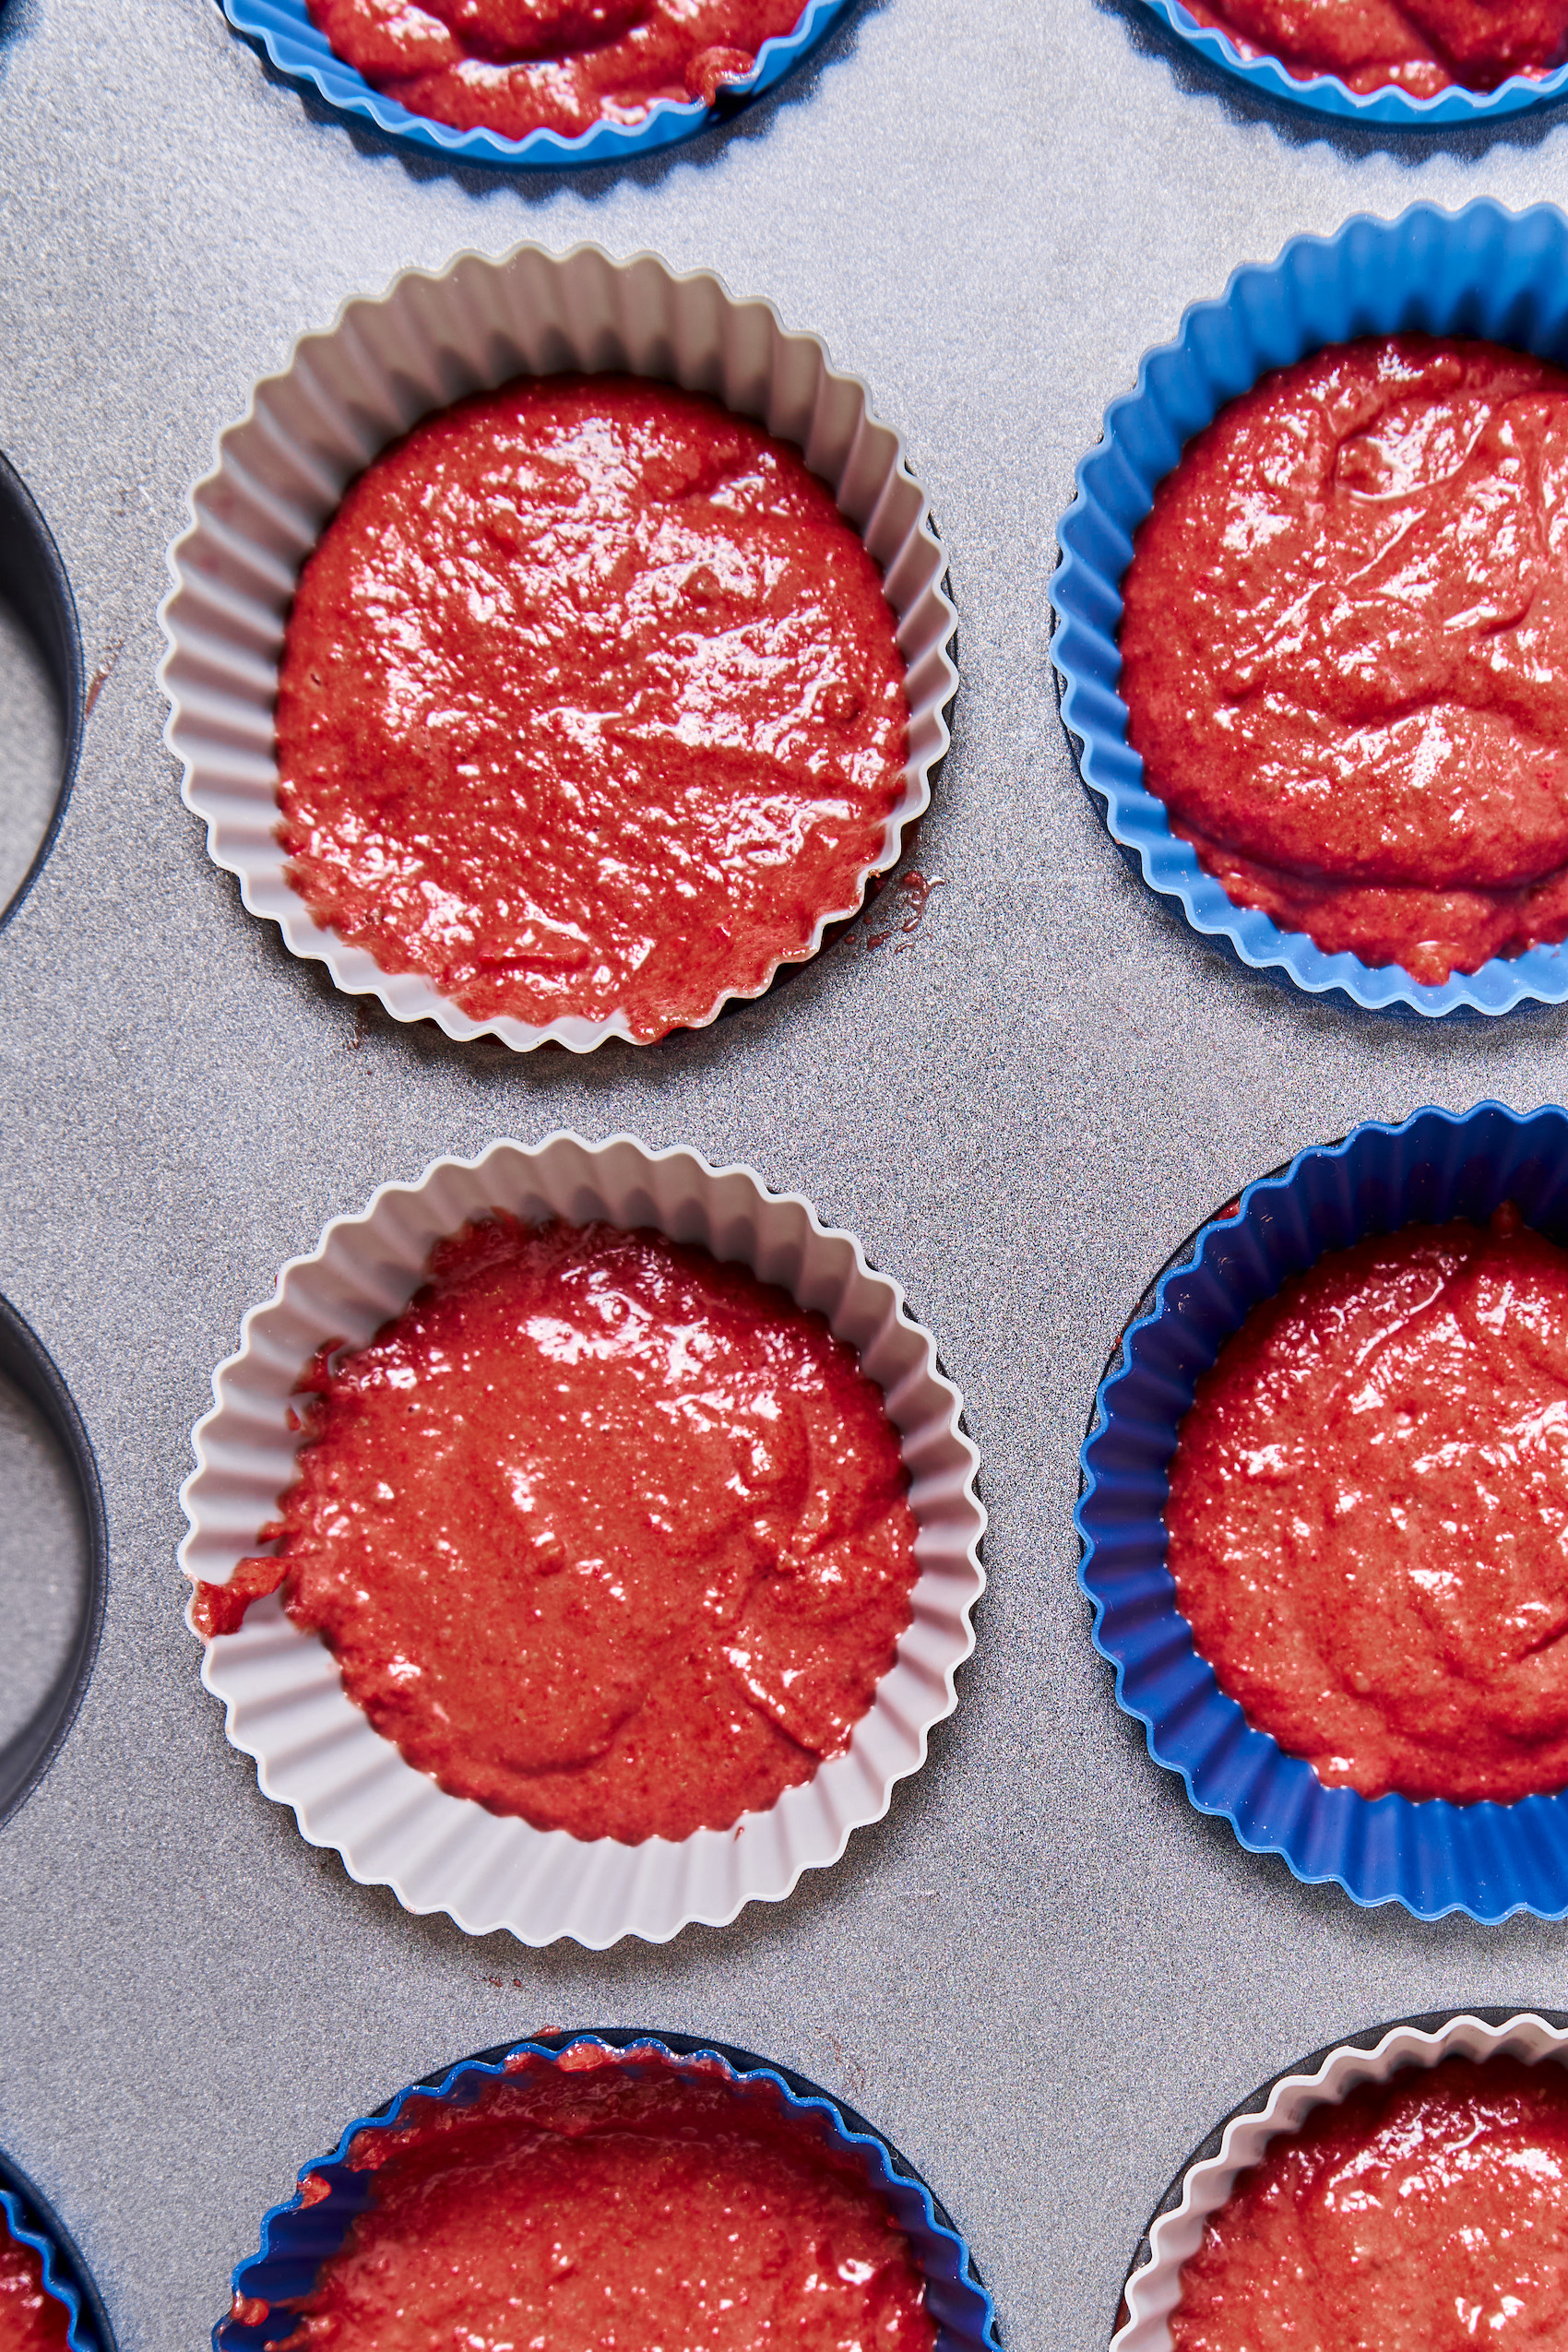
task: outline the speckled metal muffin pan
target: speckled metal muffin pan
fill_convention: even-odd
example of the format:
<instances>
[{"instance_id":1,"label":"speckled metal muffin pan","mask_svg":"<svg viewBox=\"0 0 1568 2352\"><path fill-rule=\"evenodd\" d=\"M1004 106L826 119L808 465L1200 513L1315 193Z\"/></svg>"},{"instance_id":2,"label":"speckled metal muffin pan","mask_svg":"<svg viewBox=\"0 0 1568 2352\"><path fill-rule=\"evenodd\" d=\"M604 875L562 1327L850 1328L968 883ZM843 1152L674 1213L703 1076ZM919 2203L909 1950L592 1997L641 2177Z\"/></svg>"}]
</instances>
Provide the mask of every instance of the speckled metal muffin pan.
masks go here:
<instances>
[{"instance_id":1,"label":"speckled metal muffin pan","mask_svg":"<svg viewBox=\"0 0 1568 2352\"><path fill-rule=\"evenodd\" d=\"M299 2192L263 2216L259 2251L233 2271L232 2296L267 2303L309 2292L322 2262L339 2248L363 2200L362 2179L344 2162L358 2134L397 2125L411 2102L428 2100L469 2104L487 2082L504 2075L507 2059L524 2053L552 2059L586 2046L613 2047L634 2069L644 2051L653 2063L693 2061L729 2079L737 2097L775 2100L832 2149L852 2156L897 2218L926 2282L926 2307L938 2325L936 2352L998 2352L993 2309L957 2227L917 2172L874 2126L813 2082L747 2051L685 2035L621 2029L555 2034L487 2050L421 2081L346 2128L332 2156L301 2166L298 2178L326 2184L329 2193L303 2205ZM263 2352L293 2327L292 2315L274 2309L265 2322L244 2323L232 2313L214 2324L213 2352Z\"/></svg>"},{"instance_id":2,"label":"speckled metal muffin pan","mask_svg":"<svg viewBox=\"0 0 1568 2352\"><path fill-rule=\"evenodd\" d=\"M1110 398L1234 272L1348 220L1489 196L1520 213L1568 192L1568 114L1551 110L1460 137L1372 134L1269 102L1188 56L1137 0L857 0L811 61L724 129L622 168L527 174L447 163L341 114L235 34L217 0L6 0L0 10L0 445L47 516L77 601L89 711L65 819L26 897L0 930L0 1282L76 1397L100 1469L110 1550L102 1641L69 1737L0 1832L0 2138L70 2223L127 2352L193 2352L301 2160L398 2085L548 2026L657 2025L769 2053L883 2126L958 2220L996 2306L1004 2352L1106 2352L1130 2250L1176 2166L1209 2124L1289 2061L1376 2020L1436 2007L1560 1999L1568 1930L1538 1918L1426 1922L1297 1879L1194 1809L1118 1705L1075 1579L1076 1456L1097 1382L1126 1315L1185 1234L1299 1148L1424 1104L1568 1102L1568 1009L1522 1005L1504 1021L1390 1019L1229 962L1127 871L1084 792L1056 709L1047 636L1053 537ZM478 1941L351 1878L263 1795L200 1681L176 1554L191 1433L246 1311L334 1218L440 1159L562 1128L686 1147L803 1197L905 1286L965 1400L990 1518L975 1650L923 1769L788 1901L650 1946ZM156 607L216 434L343 303L462 253L585 243L766 294L874 392L939 519L961 620L953 742L909 866L931 885L918 931L864 918L770 995L654 1049L528 1054L394 1020L288 949L208 854L165 743Z\"/></svg>"}]
</instances>

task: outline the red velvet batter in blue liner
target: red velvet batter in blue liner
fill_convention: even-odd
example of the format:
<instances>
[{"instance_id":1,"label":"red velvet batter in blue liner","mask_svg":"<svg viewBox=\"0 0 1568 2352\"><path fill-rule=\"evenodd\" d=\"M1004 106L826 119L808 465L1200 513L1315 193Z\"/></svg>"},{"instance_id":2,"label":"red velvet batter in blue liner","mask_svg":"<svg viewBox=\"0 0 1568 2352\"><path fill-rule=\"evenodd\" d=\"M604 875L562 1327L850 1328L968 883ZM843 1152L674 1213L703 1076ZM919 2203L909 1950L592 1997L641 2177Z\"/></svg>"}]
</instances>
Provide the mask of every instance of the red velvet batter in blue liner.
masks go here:
<instances>
[{"instance_id":1,"label":"red velvet batter in blue liner","mask_svg":"<svg viewBox=\"0 0 1568 2352\"><path fill-rule=\"evenodd\" d=\"M659 151L723 123L781 79L833 30L856 0L802 0L802 16L790 36L764 42L754 76L729 86L720 107L658 100L636 125L602 122L570 140L552 130L539 129L519 141L485 129L465 130L412 113L374 88L336 53L310 18L305 0L220 0L233 29L259 42L279 72L309 84L338 112L368 121L392 138L457 163L477 163L525 170L562 170L619 163Z\"/></svg>"},{"instance_id":2,"label":"red velvet batter in blue liner","mask_svg":"<svg viewBox=\"0 0 1568 2352\"><path fill-rule=\"evenodd\" d=\"M1110 404L1101 439L1077 467L1078 494L1058 527L1063 557L1050 588L1056 622L1051 651L1060 687L1061 713L1087 789L1124 858L1153 891L1178 903L1189 924L1243 966L1315 994L1336 993L1367 1009L1434 1016L1455 1012L1501 1016L1526 999L1557 1004L1568 997L1568 944L1534 947L1515 957L1497 956L1439 985L1420 982L1397 964L1370 966L1347 950L1326 955L1305 932L1283 931L1261 910L1241 907L1200 864L1194 849L1171 833L1165 804L1146 788L1143 759L1131 748L1120 684L1123 578L1132 559L1134 535L1185 445L1230 400L1270 372L1336 342L1412 330L1494 340L1562 363L1568 359L1568 221L1558 208L1539 204L1517 215L1486 197L1454 214L1419 204L1390 222L1358 215L1328 237L1295 237L1271 263L1238 268L1221 297L1188 308L1174 340L1145 356L1135 390Z\"/></svg>"},{"instance_id":3,"label":"red velvet batter in blue liner","mask_svg":"<svg viewBox=\"0 0 1568 2352\"><path fill-rule=\"evenodd\" d=\"M43 2287L64 2305L68 2315L67 2342L71 2352L116 2352L115 2338L99 2291L75 2241L53 2208L27 2176L6 2157L0 2154L0 2209L12 2237L42 2255Z\"/></svg>"},{"instance_id":4,"label":"red velvet batter in blue liner","mask_svg":"<svg viewBox=\"0 0 1568 2352\"><path fill-rule=\"evenodd\" d=\"M1180 0L1147 0L1152 11L1193 50L1260 96L1351 123L1403 130L1445 130L1474 127L1560 101L1568 92L1568 65L1536 78L1515 74L1489 92L1455 85L1430 98L1419 98L1396 86L1356 93L1336 74L1322 73L1302 80L1273 55L1246 56L1227 32L1199 24Z\"/></svg>"},{"instance_id":5,"label":"red velvet batter in blue liner","mask_svg":"<svg viewBox=\"0 0 1568 2352\"><path fill-rule=\"evenodd\" d=\"M616 2028L550 2035L492 2049L406 2088L374 2114L349 2124L331 2156L301 2167L299 2180L313 2176L327 2182L329 2195L303 2207L298 2194L264 2215L258 2252L236 2267L232 2277L234 2296L265 2300L276 2308L261 2324L245 2324L227 2313L211 2331L214 2352L261 2352L292 2332L294 2314L276 2309L278 2299L307 2294L324 2260L342 2244L354 2215L368 2204L374 2174L350 2171L345 2160L360 2132L396 2125L409 2098L429 2094L463 2103L472 2100L484 2082L501 2076L506 2058L519 2051L552 2058L586 2042L637 2052L646 2049L656 2061L706 2057L718 2060L737 2085L770 2085L798 2115L819 2118L838 2145L860 2159L869 2182L885 2199L904 2233L926 2282L926 2308L938 2324L937 2352L1000 2352L992 2299L978 2276L968 2245L919 2174L869 2122L809 2080L743 2050L689 2036Z\"/></svg>"},{"instance_id":6,"label":"red velvet batter in blue liner","mask_svg":"<svg viewBox=\"0 0 1568 2352\"><path fill-rule=\"evenodd\" d=\"M1075 1517L1083 1545L1079 1579L1095 1610L1095 1645L1115 1668L1118 1703L1145 1725L1151 1756L1182 1776L1197 1809L1227 1819L1248 1849L1280 1855L1304 1883L1335 1882L1363 1906L1396 1901L1423 1919L1458 1911L1490 1923L1521 1911L1550 1918L1568 1915L1568 1791L1503 1805L1363 1798L1348 1788L1325 1789L1308 1764L1252 1727L1196 1650L1166 1563L1167 1467L1198 1378L1254 1305L1325 1253L1407 1224L1464 1218L1482 1225L1505 1199L1516 1202L1526 1223L1568 1246L1568 1111L1551 1106L1525 1116L1489 1101L1460 1116L1428 1108L1396 1127L1369 1122L1340 1143L1306 1149L1285 1170L1250 1185L1231 1210L1206 1225L1129 1324L1103 1384L1080 1459L1083 1491Z\"/></svg>"}]
</instances>

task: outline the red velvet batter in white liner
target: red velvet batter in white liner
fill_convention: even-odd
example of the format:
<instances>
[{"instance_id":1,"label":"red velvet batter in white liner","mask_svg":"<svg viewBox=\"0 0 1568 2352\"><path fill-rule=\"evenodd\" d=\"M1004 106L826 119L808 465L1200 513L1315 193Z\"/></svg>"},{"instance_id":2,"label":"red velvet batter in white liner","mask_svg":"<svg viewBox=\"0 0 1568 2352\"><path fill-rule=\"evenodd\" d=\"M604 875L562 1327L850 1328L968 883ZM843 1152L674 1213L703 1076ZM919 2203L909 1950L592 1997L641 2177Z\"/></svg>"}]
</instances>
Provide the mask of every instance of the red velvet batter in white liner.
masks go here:
<instances>
[{"instance_id":1,"label":"red velvet batter in white liner","mask_svg":"<svg viewBox=\"0 0 1568 2352\"><path fill-rule=\"evenodd\" d=\"M444 1910L470 1933L504 1927L532 1945L566 1936L602 1949L627 1933L663 1942L691 1920L725 1924L751 1899L781 1900L804 1870L837 1860L852 1830L885 1814L897 1782L922 1765L930 1729L956 1705L955 1672L974 1646L969 1616L985 1583L978 1554L986 1517L974 1491L978 1455L958 1425L962 1399L936 1367L934 1340L906 1311L897 1283L869 1267L852 1236L825 1229L799 1196L773 1196L749 1168L716 1170L689 1151L653 1154L629 1136L596 1147L563 1134L536 1147L497 1143L479 1161L438 1160L414 1186L386 1185L361 1215L334 1221L313 1253L284 1267L275 1300L245 1316L241 1350L214 1374L215 1407L192 1433L198 1467L181 1492L190 1526L179 1558L191 1581L222 1582L255 1542L294 1472L290 1399L302 1369L329 1337L361 1345L418 1287L432 1241L495 1206L518 1216L649 1226L740 1262L821 1313L883 1390L910 1477L920 1568L909 1627L848 1749L765 1812L676 1843L582 1843L446 1795L378 1736L349 1699L325 1646L291 1625L275 1597L254 1606L241 1632L208 1645L202 1680L225 1703L230 1740L255 1759L264 1793L291 1805L310 1842L337 1848L355 1879L389 1885L413 1911Z\"/></svg>"},{"instance_id":2,"label":"red velvet batter in white liner","mask_svg":"<svg viewBox=\"0 0 1568 2352\"><path fill-rule=\"evenodd\" d=\"M1124 2296L1126 2316L1111 2341L1110 2352L1172 2352L1169 2318L1180 2299L1182 2267L1201 2243L1206 2219L1226 2203L1240 2174L1256 2160L1277 2133L1297 2130L1313 2108L1339 2101L1363 2082L1386 2082L1403 2066L1432 2067L1451 2055L1480 2061L1498 2054L1550 2063L1568 2061L1568 2032L1527 2013L1496 2025L1463 2013L1432 2032L1408 2025L1392 2026L1371 2050L1336 2047L1313 2073L1284 2075L1274 2085L1261 2111L1234 2117L1226 2124L1218 2153L1191 2165L1182 2179L1180 2202L1154 2222L1148 2233L1149 2253L1127 2282Z\"/></svg>"},{"instance_id":3,"label":"red velvet batter in white liner","mask_svg":"<svg viewBox=\"0 0 1568 2352\"><path fill-rule=\"evenodd\" d=\"M493 1035L518 1051L553 1040L579 1052L631 1032L623 1014L594 1020L565 1015L539 1028L506 1015L476 1021L416 974L386 975L368 954L317 925L289 881L278 839L273 719L283 626L299 569L351 478L428 410L528 372L623 370L705 391L801 449L882 570L906 666L910 725L902 790L873 855L844 906L822 909L800 961L816 955L830 926L859 910L869 877L897 864L907 827L930 805L932 771L950 742L944 713L958 683L947 648L956 619L943 585L944 558L896 434L871 417L865 386L833 370L816 337L787 333L767 303L736 301L711 273L679 277L650 254L619 264L591 245L558 258L525 245L500 260L463 254L437 277L409 271L378 298L348 303L331 330L302 338L286 370L258 384L248 415L220 436L215 470L192 492L192 526L169 554L173 586L160 612L169 649L159 674L172 707L165 741L184 765L185 803L207 823L208 855L238 879L249 911L276 922L292 953L325 962L340 990L374 996L400 1022L430 1018L456 1040ZM705 1026L729 999L722 995L692 1026Z\"/></svg>"}]
</instances>

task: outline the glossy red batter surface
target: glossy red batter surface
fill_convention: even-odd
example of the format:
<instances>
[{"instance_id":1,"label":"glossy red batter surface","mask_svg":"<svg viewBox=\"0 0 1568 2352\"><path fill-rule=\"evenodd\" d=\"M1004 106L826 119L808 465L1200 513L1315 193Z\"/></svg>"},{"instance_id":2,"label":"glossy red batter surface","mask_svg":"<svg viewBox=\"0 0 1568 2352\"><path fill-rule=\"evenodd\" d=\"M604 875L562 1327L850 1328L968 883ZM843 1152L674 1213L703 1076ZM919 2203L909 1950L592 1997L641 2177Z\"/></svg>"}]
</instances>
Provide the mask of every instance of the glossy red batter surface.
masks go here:
<instances>
[{"instance_id":1,"label":"glossy red batter surface","mask_svg":"<svg viewBox=\"0 0 1568 2352\"><path fill-rule=\"evenodd\" d=\"M465 130L483 127L513 139L546 127L570 138L602 121L636 125L657 99L712 105L720 88L753 72L763 42L794 32L805 0L308 0L311 17L336 53L372 84L411 112Z\"/></svg>"},{"instance_id":2,"label":"glossy red batter surface","mask_svg":"<svg viewBox=\"0 0 1568 2352\"><path fill-rule=\"evenodd\" d=\"M932 2352L936 2334L909 2242L855 2161L826 2144L763 2089L736 2091L716 2068L665 2066L578 2049L556 2064L523 2058L467 2108L414 2099L395 2129L360 2134L349 2162L374 2175L373 2204L353 2221L343 2248L324 2263L288 2345L296 2352L418 2352L458 2345L467 2352Z\"/></svg>"},{"instance_id":3,"label":"glossy red batter surface","mask_svg":"<svg viewBox=\"0 0 1568 2352\"><path fill-rule=\"evenodd\" d=\"M637 378L524 378L426 419L352 485L303 572L287 630L277 710L281 836L294 882L316 920L368 951L387 972L417 971L476 1018L625 1016L639 1039L707 1017L725 991L756 992L780 959L804 955L820 917L854 909L903 788L909 715L895 623L875 563L798 453L706 398Z\"/></svg>"},{"instance_id":4,"label":"glossy red batter surface","mask_svg":"<svg viewBox=\"0 0 1568 2352\"><path fill-rule=\"evenodd\" d=\"M1568 934L1568 374L1528 355L1484 343L1407 336L1335 346L1264 379L1190 443L1136 535L1121 639L1130 739L1178 834L1236 901L1374 966L1395 962L1426 983Z\"/></svg>"},{"instance_id":5,"label":"glossy red batter surface","mask_svg":"<svg viewBox=\"0 0 1568 2352\"><path fill-rule=\"evenodd\" d=\"M1199 1383L1170 1468L1169 1563L1198 1650L1253 1724L1312 1764L1322 1781L1376 1796L1504 1801L1568 1786L1568 1255L1503 1208L1488 1231L1464 1222L1408 1228L1326 1256L1255 1309Z\"/></svg>"},{"instance_id":6,"label":"glossy red batter surface","mask_svg":"<svg viewBox=\"0 0 1568 2352\"><path fill-rule=\"evenodd\" d=\"M681 1838L766 1808L847 1745L910 1621L916 1530L897 1438L879 1390L822 1320L743 1269L654 1234L496 1218L436 1246L428 1286L367 1347L316 1372L298 1481L282 1499L279 1554L244 1564L232 1586L198 1587L195 1616L206 1634L234 1631L255 1595L279 1586L293 1622L320 1633L339 1661L348 1693L408 1760L452 1793L583 1838Z\"/></svg>"},{"instance_id":7,"label":"glossy red batter surface","mask_svg":"<svg viewBox=\"0 0 1568 2352\"><path fill-rule=\"evenodd\" d=\"M1275 2138L1206 2227L1203 2244L1182 2267L1181 2300L1170 2322L1173 2352L1474 2352L1480 2345L1512 2352L1555 2352L1568 2341L1568 2084L1557 2063L1493 2059L1479 2064L1457 2059L1356 2091L1341 2106L1314 2108L1298 2132Z\"/></svg>"},{"instance_id":8,"label":"glossy red batter surface","mask_svg":"<svg viewBox=\"0 0 1568 2352\"><path fill-rule=\"evenodd\" d=\"M0 2352L65 2352L70 2318L65 2304L44 2286L42 2257L31 2247L13 2238L0 2214Z\"/></svg>"},{"instance_id":9,"label":"glossy red batter surface","mask_svg":"<svg viewBox=\"0 0 1568 2352\"><path fill-rule=\"evenodd\" d=\"M1333 74L1360 94L1396 85L1418 99L1431 98L1455 84L1487 92L1515 75L1537 79L1562 64L1568 50L1568 0L1182 0L1198 22L1226 31L1244 56L1274 55L1298 79Z\"/></svg>"}]
</instances>

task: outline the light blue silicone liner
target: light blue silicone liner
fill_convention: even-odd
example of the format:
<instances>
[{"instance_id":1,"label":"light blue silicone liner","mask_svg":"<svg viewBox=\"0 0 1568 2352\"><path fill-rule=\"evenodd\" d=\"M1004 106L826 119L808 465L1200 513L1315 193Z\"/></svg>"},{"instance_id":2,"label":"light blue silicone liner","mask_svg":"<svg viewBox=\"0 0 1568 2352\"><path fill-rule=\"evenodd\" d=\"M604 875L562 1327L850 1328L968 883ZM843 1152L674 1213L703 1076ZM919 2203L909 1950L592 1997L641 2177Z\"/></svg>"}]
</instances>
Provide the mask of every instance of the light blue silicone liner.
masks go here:
<instances>
[{"instance_id":1,"label":"light blue silicone liner","mask_svg":"<svg viewBox=\"0 0 1568 2352\"><path fill-rule=\"evenodd\" d=\"M43 2286L65 2306L68 2315L67 2340L72 2352L115 2352L114 2340L101 2300L73 2239L31 2181L7 2159L0 2158L0 2206L12 2237L42 2255Z\"/></svg>"},{"instance_id":2,"label":"light blue silicone liner","mask_svg":"<svg viewBox=\"0 0 1568 2352\"><path fill-rule=\"evenodd\" d=\"M1501 1805L1363 1798L1349 1788L1326 1789L1309 1764L1250 1725L1196 1650L1166 1562L1167 1468L1198 1379L1254 1305L1325 1253L1413 1221L1486 1220L1504 1200L1515 1201L1528 1224L1568 1245L1568 1111L1550 1106L1524 1116L1489 1100L1461 1116L1424 1108L1398 1126L1367 1123L1339 1143L1303 1150L1285 1170L1250 1184L1231 1209L1204 1227L1182 1259L1158 1279L1152 1306L1131 1323L1102 1386L1080 1459L1083 1491L1075 1518L1083 1545L1079 1579L1095 1610L1095 1645L1115 1668L1118 1703L1145 1726L1151 1757L1182 1776L1195 1808L1229 1820L1244 1847L1281 1856L1303 1883L1335 1882L1363 1907L1396 1901L1424 1920L1458 1910L1489 1924L1522 1911L1550 1918L1568 1914L1568 1791Z\"/></svg>"},{"instance_id":3,"label":"light blue silicone liner","mask_svg":"<svg viewBox=\"0 0 1568 2352\"><path fill-rule=\"evenodd\" d=\"M1259 93L1313 112L1364 125L1409 130L1436 130L1472 127L1556 102L1568 91L1568 64L1538 79L1516 75L1488 93L1454 86L1424 101L1395 87L1359 95L1332 74L1300 80L1272 55L1249 60L1224 31L1201 26L1177 0L1146 0L1151 10L1175 33L1211 63Z\"/></svg>"},{"instance_id":4,"label":"light blue silicone liner","mask_svg":"<svg viewBox=\"0 0 1568 2352\"><path fill-rule=\"evenodd\" d=\"M1077 494L1058 529L1063 556L1050 590L1057 623L1051 643L1063 712L1087 788L1101 802L1109 832L1154 890L1179 901L1194 929L1225 944L1242 963L1316 993L1339 992L1363 1007L1442 1016L1459 1008L1497 1016L1522 1003L1568 1000L1568 952L1543 946L1436 985L1420 984L1396 965L1370 967L1350 953L1325 955L1304 933L1283 932L1263 912L1239 908L1170 829L1163 803L1145 789L1143 762L1127 742L1127 709L1118 690L1123 580L1133 553L1133 535L1187 441L1265 374L1335 341L1411 329L1485 337L1568 364L1568 219L1546 204L1516 215L1484 198L1454 214L1419 204L1391 221L1356 216L1331 236L1293 238L1273 263L1238 268L1222 297L1189 308L1175 340L1143 360L1135 391L1111 403L1100 441L1076 469Z\"/></svg>"},{"instance_id":5,"label":"light blue silicone liner","mask_svg":"<svg viewBox=\"0 0 1568 2352\"><path fill-rule=\"evenodd\" d=\"M619 2030L554 2035L491 2050L404 2090L374 2115L350 2124L331 2156L301 2168L300 2182L314 2175L328 2183L329 2195L303 2207L298 2194L265 2215L258 2252L234 2268L233 2292L274 2306L266 2322L244 2325L228 2314L212 2329L215 2352L259 2352L293 2330L294 2315L276 2309L279 2300L308 2293L323 2260L340 2246L355 2215L369 2203L374 2175L350 2170L346 2159L358 2133L396 2125L410 2099L432 2097L470 2103L485 2082L503 2075L506 2058L522 2051L552 2060L585 2043L617 2048L632 2062L645 2049L659 2064L715 2060L735 2085L770 2085L795 2113L822 2120L835 2144L856 2156L897 2218L925 2276L927 2308L938 2323L938 2352L998 2352L992 2300L979 2280L967 2245L918 2174L866 2120L804 2078L745 2052L683 2035Z\"/></svg>"},{"instance_id":6,"label":"light blue silicone liner","mask_svg":"<svg viewBox=\"0 0 1568 2352\"><path fill-rule=\"evenodd\" d=\"M634 125L600 123L573 139L542 128L517 141L487 130L464 131L415 113L376 90L337 54L311 20L304 0L220 0L226 18L237 30L260 42L279 72L312 85L327 103L343 113L368 120L387 136L452 161L530 170L580 169L621 163L668 148L732 118L739 109L774 86L830 32L857 0L802 0L802 14L792 34L764 42L753 75L728 87L722 107L656 100L644 119Z\"/></svg>"}]
</instances>

